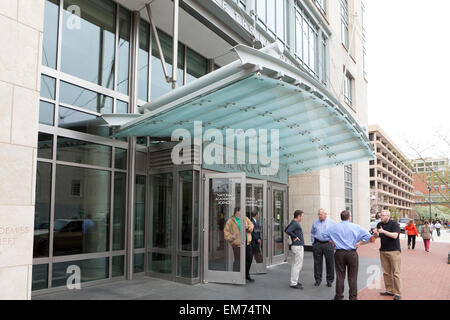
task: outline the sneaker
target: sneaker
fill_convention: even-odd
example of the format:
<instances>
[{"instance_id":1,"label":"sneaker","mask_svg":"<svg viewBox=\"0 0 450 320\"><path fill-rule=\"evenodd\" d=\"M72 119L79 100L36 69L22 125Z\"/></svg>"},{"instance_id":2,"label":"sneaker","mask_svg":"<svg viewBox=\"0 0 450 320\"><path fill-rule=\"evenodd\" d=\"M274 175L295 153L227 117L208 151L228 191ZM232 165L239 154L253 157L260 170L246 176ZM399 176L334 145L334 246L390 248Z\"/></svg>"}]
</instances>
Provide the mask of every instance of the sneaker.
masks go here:
<instances>
[{"instance_id":1,"label":"sneaker","mask_svg":"<svg viewBox=\"0 0 450 320\"><path fill-rule=\"evenodd\" d=\"M332 287L332 282L327 282L327 287Z\"/></svg>"},{"instance_id":2,"label":"sneaker","mask_svg":"<svg viewBox=\"0 0 450 320\"><path fill-rule=\"evenodd\" d=\"M395 296L395 294L387 292L380 292L380 295L385 296Z\"/></svg>"},{"instance_id":3,"label":"sneaker","mask_svg":"<svg viewBox=\"0 0 450 320\"><path fill-rule=\"evenodd\" d=\"M401 296L398 296L396 295L393 300L401 300Z\"/></svg>"},{"instance_id":4,"label":"sneaker","mask_svg":"<svg viewBox=\"0 0 450 320\"><path fill-rule=\"evenodd\" d=\"M303 290L304 288L301 284L297 283L299 284L292 286L291 284L290 288Z\"/></svg>"}]
</instances>

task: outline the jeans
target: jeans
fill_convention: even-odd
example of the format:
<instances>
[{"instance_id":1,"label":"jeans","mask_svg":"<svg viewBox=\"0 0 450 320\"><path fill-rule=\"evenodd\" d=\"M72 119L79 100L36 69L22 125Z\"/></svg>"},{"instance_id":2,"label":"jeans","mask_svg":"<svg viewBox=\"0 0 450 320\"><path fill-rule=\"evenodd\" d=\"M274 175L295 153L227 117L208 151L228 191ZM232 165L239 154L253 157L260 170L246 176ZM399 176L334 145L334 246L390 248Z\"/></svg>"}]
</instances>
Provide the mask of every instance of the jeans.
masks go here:
<instances>
[{"instance_id":1,"label":"jeans","mask_svg":"<svg viewBox=\"0 0 450 320\"><path fill-rule=\"evenodd\" d=\"M249 273L251 266L253 260L252 249L250 245L246 245L246 249L245 266L246 278L249 277ZM234 260L233 265L233 271L235 272L239 272L240 268L240 247L233 247Z\"/></svg>"}]
</instances>

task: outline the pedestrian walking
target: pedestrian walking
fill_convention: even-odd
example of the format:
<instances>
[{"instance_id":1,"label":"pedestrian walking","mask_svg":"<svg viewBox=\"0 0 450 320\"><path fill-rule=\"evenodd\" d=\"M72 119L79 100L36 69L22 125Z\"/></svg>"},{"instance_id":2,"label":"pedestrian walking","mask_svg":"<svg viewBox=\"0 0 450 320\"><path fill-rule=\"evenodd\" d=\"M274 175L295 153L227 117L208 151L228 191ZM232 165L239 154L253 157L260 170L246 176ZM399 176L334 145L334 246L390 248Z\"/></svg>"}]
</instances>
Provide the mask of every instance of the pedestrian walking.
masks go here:
<instances>
[{"instance_id":1,"label":"pedestrian walking","mask_svg":"<svg viewBox=\"0 0 450 320\"><path fill-rule=\"evenodd\" d=\"M252 238L251 242L252 252L256 263L262 263L263 261L263 257L261 251L261 246L262 242L261 237L261 226L258 221L259 219L259 212L252 212L251 217L251 222L253 223L254 227L253 231L252 232Z\"/></svg>"},{"instance_id":2,"label":"pedestrian walking","mask_svg":"<svg viewBox=\"0 0 450 320\"><path fill-rule=\"evenodd\" d=\"M370 241L371 237L370 233L358 225L351 223L351 215L349 211L346 210L341 212L341 222L329 226L326 231L323 232L324 239L332 242L336 250L334 256L336 275L336 292L334 300L343 300L344 296L344 286L346 271L348 275L349 293L349 300L357 300L357 282L359 263L359 258L357 252L357 248L359 248L362 243L366 243Z\"/></svg>"},{"instance_id":3,"label":"pedestrian walking","mask_svg":"<svg viewBox=\"0 0 450 320\"><path fill-rule=\"evenodd\" d=\"M386 291L379 294L383 296L394 296L394 300L401 300L401 281L400 276L401 258L400 235L401 232L399 223L391 219L390 218L390 210L382 210L381 217L381 221L374 230L374 237L381 237L380 257L383 273Z\"/></svg>"},{"instance_id":4,"label":"pedestrian walking","mask_svg":"<svg viewBox=\"0 0 450 320\"><path fill-rule=\"evenodd\" d=\"M440 237L440 231L442 227L441 223L439 222L441 221L437 221L436 225L435 223L435 227L437 234L437 236Z\"/></svg>"},{"instance_id":5,"label":"pedestrian walking","mask_svg":"<svg viewBox=\"0 0 450 320\"><path fill-rule=\"evenodd\" d=\"M412 248L414 251L415 247L416 241L416 236L418 236L418 232L415 223L414 225L414 220L410 220L408 224L405 227L405 231L407 232L408 238L408 249L411 249L411 245L412 243Z\"/></svg>"},{"instance_id":6,"label":"pedestrian walking","mask_svg":"<svg viewBox=\"0 0 450 320\"><path fill-rule=\"evenodd\" d=\"M303 232L300 223L302 221L304 214L302 210L296 210L294 213L294 218L286 228L285 231L291 238L292 242L291 249L293 256L291 262L291 274L290 287L296 289L304 289L303 285L298 282L299 276L303 266L304 250L304 241Z\"/></svg>"},{"instance_id":7,"label":"pedestrian walking","mask_svg":"<svg viewBox=\"0 0 450 320\"><path fill-rule=\"evenodd\" d=\"M426 253L427 252L429 252L430 246L430 240L432 237L432 233L431 228L428 221L425 221L425 225L422 227L421 232L420 234L423 239Z\"/></svg>"},{"instance_id":8,"label":"pedestrian walking","mask_svg":"<svg viewBox=\"0 0 450 320\"><path fill-rule=\"evenodd\" d=\"M327 286L331 287L334 280L334 249L330 241L326 240L323 234L327 229L327 228L332 225L336 223L328 218L325 210L321 208L318 212L318 219L313 223L311 231L312 246L313 250L314 266L314 270L315 286L320 286L322 280L323 268L323 260L325 256L326 270L326 276Z\"/></svg>"},{"instance_id":9,"label":"pedestrian walking","mask_svg":"<svg viewBox=\"0 0 450 320\"><path fill-rule=\"evenodd\" d=\"M233 250L234 258L233 271L239 272L240 268L240 253L241 239L240 234L242 221L241 220L240 207L236 207L233 216L226 222L224 230L224 237L230 244ZM250 270L253 258L252 254L251 243L252 238L251 234L254 228L253 223L245 216L246 242L246 259L245 264L246 280L250 282L254 282L254 279L250 277L249 270Z\"/></svg>"}]
</instances>

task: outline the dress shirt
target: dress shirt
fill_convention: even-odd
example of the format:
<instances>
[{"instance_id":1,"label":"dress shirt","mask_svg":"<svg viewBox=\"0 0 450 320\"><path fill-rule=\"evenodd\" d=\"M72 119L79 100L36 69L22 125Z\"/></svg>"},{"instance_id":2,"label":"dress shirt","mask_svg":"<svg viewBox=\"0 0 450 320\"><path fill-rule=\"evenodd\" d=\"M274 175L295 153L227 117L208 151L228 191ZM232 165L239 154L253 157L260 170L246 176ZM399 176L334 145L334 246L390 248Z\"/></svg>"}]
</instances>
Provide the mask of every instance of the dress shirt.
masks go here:
<instances>
[{"instance_id":1,"label":"dress shirt","mask_svg":"<svg viewBox=\"0 0 450 320\"><path fill-rule=\"evenodd\" d=\"M327 241L331 240L334 242L336 250L356 250L356 243L361 242L359 241L367 242L370 240L371 236L368 231L365 230L361 227L348 221L344 221L332 225L322 234Z\"/></svg>"},{"instance_id":2,"label":"dress shirt","mask_svg":"<svg viewBox=\"0 0 450 320\"><path fill-rule=\"evenodd\" d=\"M330 226L336 223L327 217L323 222L319 219L318 219L313 223L311 231L311 238L313 244L316 240L323 242L329 241L323 236L323 232Z\"/></svg>"}]
</instances>

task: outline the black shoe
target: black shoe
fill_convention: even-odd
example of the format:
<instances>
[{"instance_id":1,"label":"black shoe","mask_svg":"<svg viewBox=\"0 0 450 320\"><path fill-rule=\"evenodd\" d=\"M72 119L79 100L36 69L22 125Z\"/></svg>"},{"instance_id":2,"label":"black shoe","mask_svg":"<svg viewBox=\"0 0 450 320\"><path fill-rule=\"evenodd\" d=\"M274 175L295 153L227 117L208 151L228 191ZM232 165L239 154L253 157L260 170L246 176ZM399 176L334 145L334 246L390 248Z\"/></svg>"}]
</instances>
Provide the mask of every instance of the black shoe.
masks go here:
<instances>
[{"instance_id":1,"label":"black shoe","mask_svg":"<svg viewBox=\"0 0 450 320\"><path fill-rule=\"evenodd\" d=\"M320 286L321 282L321 281L316 280L314 286Z\"/></svg>"},{"instance_id":2,"label":"black shoe","mask_svg":"<svg viewBox=\"0 0 450 320\"><path fill-rule=\"evenodd\" d=\"M290 288L303 290L304 288L299 282L298 284L293 286L291 284Z\"/></svg>"},{"instance_id":3,"label":"black shoe","mask_svg":"<svg viewBox=\"0 0 450 320\"><path fill-rule=\"evenodd\" d=\"M327 282L327 287L332 287L332 282Z\"/></svg>"},{"instance_id":4,"label":"black shoe","mask_svg":"<svg viewBox=\"0 0 450 320\"><path fill-rule=\"evenodd\" d=\"M392 300L401 300L401 296L396 296L398 295L394 296L394 299Z\"/></svg>"},{"instance_id":5,"label":"black shoe","mask_svg":"<svg viewBox=\"0 0 450 320\"><path fill-rule=\"evenodd\" d=\"M333 300L343 300L343 297L341 297L335 296Z\"/></svg>"},{"instance_id":6,"label":"black shoe","mask_svg":"<svg viewBox=\"0 0 450 320\"><path fill-rule=\"evenodd\" d=\"M255 280L249 276L247 276L246 279L248 282L254 282Z\"/></svg>"},{"instance_id":7,"label":"black shoe","mask_svg":"<svg viewBox=\"0 0 450 320\"><path fill-rule=\"evenodd\" d=\"M396 296L394 294L387 292L380 292L380 295L385 296Z\"/></svg>"}]
</instances>

